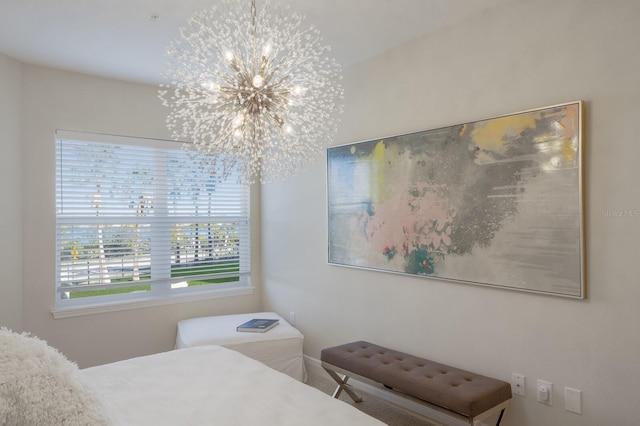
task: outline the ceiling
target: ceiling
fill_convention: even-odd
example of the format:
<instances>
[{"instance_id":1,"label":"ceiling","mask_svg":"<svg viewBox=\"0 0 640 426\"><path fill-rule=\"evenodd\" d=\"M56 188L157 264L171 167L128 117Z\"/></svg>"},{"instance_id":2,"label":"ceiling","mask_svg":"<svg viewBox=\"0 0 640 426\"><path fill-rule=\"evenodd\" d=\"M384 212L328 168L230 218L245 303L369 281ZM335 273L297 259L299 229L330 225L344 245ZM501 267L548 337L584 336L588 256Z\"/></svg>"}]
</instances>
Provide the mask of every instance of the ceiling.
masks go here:
<instances>
[{"instance_id":1,"label":"ceiling","mask_svg":"<svg viewBox=\"0 0 640 426\"><path fill-rule=\"evenodd\" d=\"M159 83L165 68L165 51L169 43L178 36L178 30L194 12L208 8L220 0L0 0L0 52L21 62L128 81L155 84ZM320 30L325 42L331 45L333 57L344 67L367 59L415 37L434 31L495 7L509 0L280 0L280 4L289 4L292 10L306 16L305 25L314 25ZM265 0L257 0L259 9ZM242 0L250 7L250 0Z\"/></svg>"}]
</instances>

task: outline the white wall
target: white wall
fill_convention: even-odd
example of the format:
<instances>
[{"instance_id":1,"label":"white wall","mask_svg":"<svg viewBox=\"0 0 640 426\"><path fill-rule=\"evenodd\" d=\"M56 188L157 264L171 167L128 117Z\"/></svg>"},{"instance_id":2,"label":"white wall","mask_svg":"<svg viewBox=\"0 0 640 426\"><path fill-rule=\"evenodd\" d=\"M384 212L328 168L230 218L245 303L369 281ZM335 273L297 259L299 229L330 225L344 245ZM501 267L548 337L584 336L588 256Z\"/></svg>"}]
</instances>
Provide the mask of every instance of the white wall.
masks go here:
<instances>
[{"instance_id":1,"label":"white wall","mask_svg":"<svg viewBox=\"0 0 640 426\"><path fill-rule=\"evenodd\" d=\"M260 302L260 256L255 254L253 281L259 289L251 295L226 298L54 320L50 311L54 305L55 283L55 175L54 130L61 129L145 137L169 138L164 121L167 112L157 99L157 88L24 65L24 106L22 131L24 180L24 328L46 340L83 367L172 349L175 342L176 324L178 320L197 316L249 312L257 310ZM252 243L259 249L259 206L252 211L256 219L252 225L256 237Z\"/></svg>"},{"instance_id":2,"label":"white wall","mask_svg":"<svg viewBox=\"0 0 640 426\"><path fill-rule=\"evenodd\" d=\"M640 238L640 216L624 217L605 216L604 210L629 209L640 215L638 119L640 115L640 58L632 46L640 37L640 2L633 0L525 0L511 2L474 18L406 44L375 59L347 69L344 82L348 103L336 144L345 143L461 123L517 111L581 99L586 101L585 164L585 222L586 226L588 298L583 301L331 266L327 265L326 200L326 172L322 161L290 181L263 187L263 224L264 308L283 312L296 311L296 326L305 334L305 353L316 358L323 347L363 339L506 380L516 371L527 376L527 397L514 397L510 424L522 426L555 425L629 425L637 423L638 384L640 380L640 284L638 280L638 242ZM583 415L564 411L564 386L583 390ZM554 382L553 407L535 402L535 379Z\"/></svg>"},{"instance_id":3,"label":"white wall","mask_svg":"<svg viewBox=\"0 0 640 426\"><path fill-rule=\"evenodd\" d=\"M21 151L20 137L21 127L22 89L22 69L20 63L0 53L0 134L2 150L0 157L0 196L2 207L0 225L0 269L2 273L2 282L0 286L0 325L21 332L23 325L22 292L22 202Z\"/></svg>"}]
</instances>

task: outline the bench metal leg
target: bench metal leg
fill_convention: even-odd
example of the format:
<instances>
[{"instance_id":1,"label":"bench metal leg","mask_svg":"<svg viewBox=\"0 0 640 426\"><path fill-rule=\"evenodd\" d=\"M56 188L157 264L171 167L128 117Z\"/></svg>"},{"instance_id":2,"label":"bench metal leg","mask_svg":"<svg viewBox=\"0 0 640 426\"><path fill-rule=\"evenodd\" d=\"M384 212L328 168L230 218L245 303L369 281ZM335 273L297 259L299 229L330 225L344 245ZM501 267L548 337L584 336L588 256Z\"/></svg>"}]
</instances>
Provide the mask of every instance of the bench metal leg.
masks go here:
<instances>
[{"instance_id":1,"label":"bench metal leg","mask_svg":"<svg viewBox=\"0 0 640 426\"><path fill-rule=\"evenodd\" d=\"M362 398L357 395L347 384L349 377L346 375L341 375L331 370L324 368L327 372L338 385L335 390L332 397L337 399L343 390L351 397L353 401L357 403L362 402Z\"/></svg>"},{"instance_id":2,"label":"bench metal leg","mask_svg":"<svg viewBox=\"0 0 640 426\"><path fill-rule=\"evenodd\" d=\"M470 419L470 423L469 424L473 426L478 425L485 424L487 423L481 423L481 419L482 420L486 419L487 415L488 416L492 414L486 414L492 412L497 413L499 408L499 415L496 422L496 426L500 426L504 416L508 407L508 403L503 403L486 412L479 415Z\"/></svg>"},{"instance_id":3,"label":"bench metal leg","mask_svg":"<svg viewBox=\"0 0 640 426\"><path fill-rule=\"evenodd\" d=\"M500 426L503 416L505 412L505 411L504 407L500 412L500 414L497 421L496 426Z\"/></svg>"}]
</instances>

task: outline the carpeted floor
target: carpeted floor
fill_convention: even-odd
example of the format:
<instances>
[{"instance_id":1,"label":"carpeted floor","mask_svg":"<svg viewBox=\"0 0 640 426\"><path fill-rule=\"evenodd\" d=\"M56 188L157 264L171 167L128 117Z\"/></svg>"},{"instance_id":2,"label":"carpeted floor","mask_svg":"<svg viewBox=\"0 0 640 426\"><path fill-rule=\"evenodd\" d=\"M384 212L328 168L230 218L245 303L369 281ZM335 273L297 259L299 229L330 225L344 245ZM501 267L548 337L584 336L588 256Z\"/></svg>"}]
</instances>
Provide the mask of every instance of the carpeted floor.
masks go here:
<instances>
[{"instance_id":1,"label":"carpeted floor","mask_svg":"<svg viewBox=\"0 0 640 426\"><path fill-rule=\"evenodd\" d=\"M343 392L340 396L339 399L352 405L364 412L391 426L431 426L433 424L413 416L395 407L366 394L360 393L358 394L364 398L361 403L355 404L347 394ZM307 384L316 388L331 396L336 386L328 375L321 376L311 369L308 369L308 379Z\"/></svg>"}]
</instances>

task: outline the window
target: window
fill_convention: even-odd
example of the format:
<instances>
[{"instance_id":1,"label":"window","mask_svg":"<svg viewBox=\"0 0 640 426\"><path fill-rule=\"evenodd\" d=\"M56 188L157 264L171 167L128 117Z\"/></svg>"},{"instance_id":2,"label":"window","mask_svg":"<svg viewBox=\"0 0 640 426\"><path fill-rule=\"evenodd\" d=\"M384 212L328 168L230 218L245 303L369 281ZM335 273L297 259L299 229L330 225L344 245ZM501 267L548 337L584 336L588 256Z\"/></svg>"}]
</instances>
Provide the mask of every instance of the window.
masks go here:
<instances>
[{"instance_id":1,"label":"window","mask_svg":"<svg viewBox=\"0 0 640 426\"><path fill-rule=\"evenodd\" d=\"M56 307L60 308L151 299L164 299L182 295L249 286L250 262L249 237L249 186L235 183L233 177L222 182L202 167L196 154L181 149L181 143L174 142L62 131L56 131L56 226L57 286Z\"/></svg>"}]
</instances>

